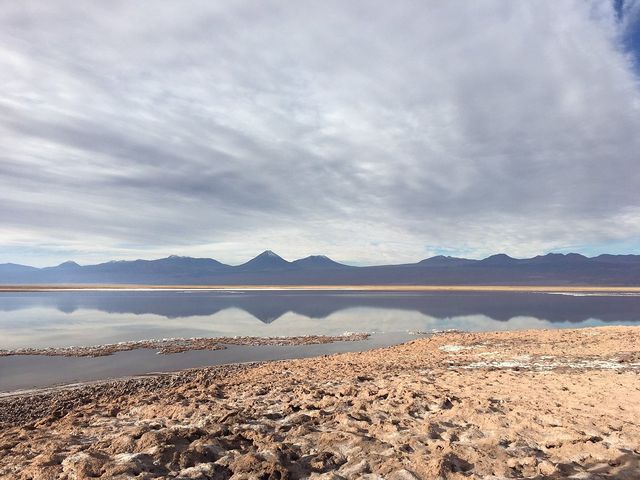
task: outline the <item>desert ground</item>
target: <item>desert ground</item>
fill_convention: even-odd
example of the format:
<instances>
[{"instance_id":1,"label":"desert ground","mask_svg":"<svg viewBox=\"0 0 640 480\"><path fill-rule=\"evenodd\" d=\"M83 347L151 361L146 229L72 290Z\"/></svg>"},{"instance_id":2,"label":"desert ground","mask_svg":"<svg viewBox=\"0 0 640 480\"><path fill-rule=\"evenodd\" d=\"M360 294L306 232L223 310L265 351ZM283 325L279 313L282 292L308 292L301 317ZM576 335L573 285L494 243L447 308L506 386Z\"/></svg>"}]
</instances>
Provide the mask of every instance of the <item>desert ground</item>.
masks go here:
<instances>
[{"instance_id":1,"label":"desert ground","mask_svg":"<svg viewBox=\"0 0 640 480\"><path fill-rule=\"evenodd\" d=\"M548 479L640 479L640 327L604 327L598 328L490 333L442 333L385 349L296 360L219 367L9 395L0 398L0 479L158 479L357 479L490 479L521 478Z\"/></svg>"}]
</instances>

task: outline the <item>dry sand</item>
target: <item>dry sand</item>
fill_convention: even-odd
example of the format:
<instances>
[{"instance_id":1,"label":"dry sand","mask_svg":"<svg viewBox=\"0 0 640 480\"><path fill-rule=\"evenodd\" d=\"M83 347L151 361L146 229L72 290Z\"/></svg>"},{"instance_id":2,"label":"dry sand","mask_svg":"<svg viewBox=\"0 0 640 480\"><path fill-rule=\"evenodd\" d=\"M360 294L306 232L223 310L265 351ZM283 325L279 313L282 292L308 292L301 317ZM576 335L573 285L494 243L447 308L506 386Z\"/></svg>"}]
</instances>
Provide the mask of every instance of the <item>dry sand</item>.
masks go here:
<instances>
[{"instance_id":1,"label":"dry sand","mask_svg":"<svg viewBox=\"0 0 640 480\"><path fill-rule=\"evenodd\" d=\"M297 360L193 370L177 374L110 382L0 399L0 478L15 479L154 478L209 479L363 478L414 479L517 478L640 479L640 327L607 327L593 329L488 333L447 333L385 349Z\"/></svg>"}]
</instances>

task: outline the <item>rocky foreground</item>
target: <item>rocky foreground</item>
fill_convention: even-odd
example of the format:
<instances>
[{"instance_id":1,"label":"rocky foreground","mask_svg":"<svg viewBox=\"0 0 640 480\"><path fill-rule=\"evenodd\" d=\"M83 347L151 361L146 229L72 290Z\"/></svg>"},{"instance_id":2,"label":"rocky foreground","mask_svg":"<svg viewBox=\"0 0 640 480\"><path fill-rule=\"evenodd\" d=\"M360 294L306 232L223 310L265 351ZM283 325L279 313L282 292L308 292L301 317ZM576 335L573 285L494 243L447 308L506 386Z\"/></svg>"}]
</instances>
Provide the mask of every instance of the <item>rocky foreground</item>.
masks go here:
<instances>
[{"instance_id":1,"label":"rocky foreground","mask_svg":"<svg viewBox=\"0 0 640 480\"><path fill-rule=\"evenodd\" d=\"M640 479L640 327L611 327L590 329L477 334L447 333L390 348L300 360L194 370L177 374L96 384L0 399L0 478L14 479L157 478L204 479L370 478L409 479L517 478Z\"/></svg>"}]
</instances>

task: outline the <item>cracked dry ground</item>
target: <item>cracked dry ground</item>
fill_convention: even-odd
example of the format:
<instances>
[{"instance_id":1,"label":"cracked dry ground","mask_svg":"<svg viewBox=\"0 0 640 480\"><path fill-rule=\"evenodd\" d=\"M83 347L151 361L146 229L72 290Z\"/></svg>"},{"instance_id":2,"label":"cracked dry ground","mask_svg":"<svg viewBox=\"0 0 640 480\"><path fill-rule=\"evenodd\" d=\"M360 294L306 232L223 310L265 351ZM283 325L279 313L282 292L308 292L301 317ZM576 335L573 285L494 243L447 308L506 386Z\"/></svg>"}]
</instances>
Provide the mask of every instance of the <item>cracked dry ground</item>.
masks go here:
<instances>
[{"instance_id":1,"label":"cracked dry ground","mask_svg":"<svg viewBox=\"0 0 640 480\"><path fill-rule=\"evenodd\" d=\"M521 478L640 479L640 327L608 327L594 329L492 333L446 333L385 349L299 360L195 370L151 379L112 382L27 397L14 397L0 401L0 478L20 479L149 478L215 479L376 478L403 479Z\"/></svg>"}]
</instances>

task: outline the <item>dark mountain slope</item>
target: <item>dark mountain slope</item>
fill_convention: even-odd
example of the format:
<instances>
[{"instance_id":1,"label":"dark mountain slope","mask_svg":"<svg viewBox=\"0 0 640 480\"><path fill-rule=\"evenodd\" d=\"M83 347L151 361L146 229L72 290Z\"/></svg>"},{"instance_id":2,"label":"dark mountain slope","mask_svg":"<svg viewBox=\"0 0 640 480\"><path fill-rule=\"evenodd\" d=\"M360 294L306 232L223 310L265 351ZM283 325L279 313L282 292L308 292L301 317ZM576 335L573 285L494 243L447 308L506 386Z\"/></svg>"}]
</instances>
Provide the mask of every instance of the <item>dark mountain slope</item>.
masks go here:
<instances>
[{"instance_id":1,"label":"dark mountain slope","mask_svg":"<svg viewBox=\"0 0 640 480\"><path fill-rule=\"evenodd\" d=\"M0 284L68 283L159 284L261 285L302 285L355 285L359 284L390 285L607 285L613 286L640 285L640 255L603 255L591 258L576 254L549 254L526 259L516 259L503 254L494 255L482 260L474 260L440 256L429 258L413 264L357 267L341 264L323 256L312 256L290 262L271 251L266 251L239 266L229 266L212 259L173 256L156 260L117 261L93 265L81 266L73 262L66 262L55 267L37 268L12 264L0 264Z\"/></svg>"}]
</instances>

